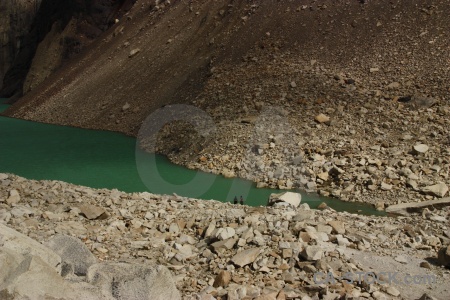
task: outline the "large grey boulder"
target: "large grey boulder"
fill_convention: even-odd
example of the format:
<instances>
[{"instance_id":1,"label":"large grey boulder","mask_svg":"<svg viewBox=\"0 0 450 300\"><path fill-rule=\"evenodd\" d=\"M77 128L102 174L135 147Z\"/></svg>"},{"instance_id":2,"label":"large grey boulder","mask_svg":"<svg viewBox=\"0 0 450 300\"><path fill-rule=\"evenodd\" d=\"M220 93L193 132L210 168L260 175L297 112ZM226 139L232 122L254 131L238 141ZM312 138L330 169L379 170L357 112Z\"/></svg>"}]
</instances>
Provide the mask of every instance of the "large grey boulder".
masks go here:
<instances>
[{"instance_id":1,"label":"large grey boulder","mask_svg":"<svg viewBox=\"0 0 450 300\"><path fill-rule=\"evenodd\" d=\"M88 300L109 299L105 297L101 297L98 288L82 283L71 283L65 280L56 272L54 268L38 257L31 255L23 255L4 248L0 248L0 262L2 267L0 269L0 299L64 299L69 300L84 299Z\"/></svg>"},{"instance_id":2,"label":"large grey boulder","mask_svg":"<svg viewBox=\"0 0 450 300\"><path fill-rule=\"evenodd\" d=\"M85 276L89 267L97 262L96 258L90 251L83 242L76 238L66 235L56 235L49 240L46 244L47 246L60 256L63 263L63 276L68 273L69 270L73 270L73 274L80 276Z\"/></svg>"},{"instance_id":3,"label":"large grey boulder","mask_svg":"<svg viewBox=\"0 0 450 300\"><path fill-rule=\"evenodd\" d=\"M57 273L61 273L61 257L57 254L38 242L0 223L0 240L2 241L1 246L6 249L8 249L19 254L37 256L54 269Z\"/></svg>"},{"instance_id":4,"label":"large grey boulder","mask_svg":"<svg viewBox=\"0 0 450 300\"><path fill-rule=\"evenodd\" d=\"M278 203L286 203L296 208L300 205L301 201L301 194L297 193L289 192L286 192L282 193L274 193L270 195L269 200L269 205L274 205Z\"/></svg>"},{"instance_id":5,"label":"large grey boulder","mask_svg":"<svg viewBox=\"0 0 450 300\"><path fill-rule=\"evenodd\" d=\"M21 273L25 272L28 267L29 263L25 260L24 256L14 251L4 248L0 248L0 290L4 289L18 277Z\"/></svg>"},{"instance_id":6,"label":"large grey boulder","mask_svg":"<svg viewBox=\"0 0 450 300\"><path fill-rule=\"evenodd\" d=\"M163 266L150 266L122 263L107 262L92 265L88 270L87 277L88 282L100 288L102 295L106 297L112 297L118 300L137 299L162 300L171 299L176 300L181 298L180 294L176 287L169 270Z\"/></svg>"}]
</instances>

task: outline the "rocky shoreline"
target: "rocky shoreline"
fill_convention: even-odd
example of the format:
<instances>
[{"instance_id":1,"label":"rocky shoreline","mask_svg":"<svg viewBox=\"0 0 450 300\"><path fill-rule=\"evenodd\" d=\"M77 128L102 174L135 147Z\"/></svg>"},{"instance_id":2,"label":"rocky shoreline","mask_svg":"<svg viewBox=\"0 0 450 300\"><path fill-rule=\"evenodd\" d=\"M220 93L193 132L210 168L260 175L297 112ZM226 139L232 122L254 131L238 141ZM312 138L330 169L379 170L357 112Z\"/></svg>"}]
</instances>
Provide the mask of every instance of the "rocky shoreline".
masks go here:
<instances>
[{"instance_id":1,"label":"rocky shoreline","mask_svg":"<svg viewBox=\"0 0 450 300\"><path fill-rule=\"evenodd\" d=\"M0 249L3 258L9 257L9 262L0 272L2 296L7 299L47 299L51 297L74 299L80 289L92 299L148 299L136 295L160 293L162 275L170 298L196 299L336 299L342 297L357 299L444 299L449 295L450 272L442 265L450 265L449 207L423 210L405 217L387 217L365 216L336 212L330 209L312 210L304 203L297 208L252 207L186 198L174 195L156 195L148 193L124 193L116 190L94 189L56 181L35 181L8 174L0 174L0 230ZM62 262L51 265L28 247L17 247L17 242L29 239L45 248L48 257ZM389 272L397 272L399 282L385 283ZM419 279L419 284L401 284L408 275ZM362 280L353 277L352 282L339 277L361 274ZM45 285L47 279L61 284L56 289L55 285ZM23 262L31 255L31 263L24 267ZM108 275L123 269L115 279ZM372 282L370 275L384 282ZM69 252L62 246L71 245ZM20 265L22 272L15 272ZM29 289L23 286L24 279ZM53 287L49 291L42 287ZM146 278L140 281L132 278ZM40 289L32 289L40 284Z\"/></svg>"},{"instance_id":2,"label":"rocky shoreline","mask_svg":"<svg viewBox=\"0 0 450 300\"><path fill-rule=\"evenodd\" d=\"M228 177L239 177L255 181L258 186L285 189L296 188L343 200L371 203L381 210L389 205L407 202L418 202L446 197L450 183L450 108L445 90L435 90L432 96L423 96L407 78L397 82L384 80L380 70L355 71L351 73L343 73L331 65L323 66L316 60L308 61L288 56L269 59L262 54L255 54L254 58L242 63L239 68L215 68L201 95L190 104L204 111L213 120L215 127L206 135L187 128L183 122L166 125L158 136L159 142L157 151L167 156L175 163ZM139 137L145 149L145 140L141 130ZM426 85L430 83L419 81L416 85Z\"/></svg>"}]
</instances>

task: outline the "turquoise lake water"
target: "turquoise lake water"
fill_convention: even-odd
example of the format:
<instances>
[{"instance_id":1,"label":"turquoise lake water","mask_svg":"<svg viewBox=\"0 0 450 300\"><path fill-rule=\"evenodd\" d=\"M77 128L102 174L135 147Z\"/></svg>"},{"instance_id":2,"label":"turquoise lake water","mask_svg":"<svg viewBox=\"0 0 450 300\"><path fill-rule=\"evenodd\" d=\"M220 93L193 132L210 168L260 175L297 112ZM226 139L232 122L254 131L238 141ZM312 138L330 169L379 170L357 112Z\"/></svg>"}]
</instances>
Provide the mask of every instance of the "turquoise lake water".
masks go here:
<instances>
[{"instance_id":1,"label":"turquoise lake water","mask_svg":"<svg viewBox=\"0 0 450 300\"><path fill-rule=\"evenodd\" d=\"M159 194L172 194L209 200L232 201L235 196L243 196L246 204L254 206L265 205L270 194L283 191L272 189L257 189L255 184L249 181L240 179L231 179L174 165L163 156L147 154L136 150L136 139L114 132L90 130L32 122L0 116L0 172L16 174L30 179L43 180L59 180L75 184L98 188L117 189L126 192L141 192L146 191ZM339 211L360 212L364 214L384 215L369 205L345 202L312 194L302 193L302 203L307 202L313 209L323 202ZM0 103L0 112L9 106ZM136 162L139 161L139 171Z\"/></svg>"}]
</instances>

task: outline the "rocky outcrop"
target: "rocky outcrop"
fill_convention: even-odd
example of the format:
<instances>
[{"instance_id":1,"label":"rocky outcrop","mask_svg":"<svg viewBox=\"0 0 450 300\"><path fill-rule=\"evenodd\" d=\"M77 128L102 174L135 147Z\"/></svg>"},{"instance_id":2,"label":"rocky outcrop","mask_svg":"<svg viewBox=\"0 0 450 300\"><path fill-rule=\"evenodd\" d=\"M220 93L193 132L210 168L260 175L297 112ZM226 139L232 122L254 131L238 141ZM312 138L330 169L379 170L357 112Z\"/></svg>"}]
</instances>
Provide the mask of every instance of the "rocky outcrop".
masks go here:
<instances>
[{"instance_id":1,"label":"rocky outcrop","mask_svg":"<svg viewBox=\"0 0 450 300\"><path fill-rule=\"evenodd\" d=\"M42 0L2 0L0 3L0 79L0 90L2 89L4 76L13 63L20 49L24 45L24 40L29 31Z\"/></svg>"},{"instance_id":2,"label":"rocky outcrop","mask_svg":"<svg viewBox=\"0 0 450 300\"><path fill-rule=\"evenodd\" d=\"M14 46L15 54L14 63L5 68L5 75L3 79L3 85L0 89L0 97L10 98L14 101L37 86L65 62L78 53L114 24L116 19L123 15L133 4L136 0L96 0L92 1L72 0L67 1L47 0L40 0L39 9L30 20L31 28L26 30L21 39L21 43ZM8 1L11 7L21 7L17 4L24 1ZM13 42L10 38L4 45L10 48ZM28 1L29 4L38 1Z\"/></svg>"},{"instance_id":3,"label":"rocky outcrop","mask_svg":"<svg viewBox=\"0 0 450 300\"><path fill-rule=\"evenodd\" d=\"M63 60L63 55L66 47L65 42L65 38L72 36L76 33L76 23L73 18L64 28L63 25L60 21L56 21L51 27L51 29L39 44L26 77L23 87L23 93L26 93L33 89L54 72L61 64Z\"/></svg>"},{"instance_id":4,"label":"rocky outcrop","mask_svg":"<svg viewBox=\"0 0 450 300\"><path fill-rule=\"evenodd\" d=\"M0 299L75 299L97 300L130 299L180 299L180 295L175 285L170 272L165 266L135 265L127 263L97 263L95 258L82 242L75 238L63 235L55 236L48 242L49 248L0 223ZM68 266L73 272L67 272Z\"/></svg>"},{"instance_id":5,"label":"rocky outcrop","mask_svg":"<svg viewBox=\"0 0 450 300\"><path fill-rule=\"evenodd\" d=\"M41 260L52 268L57 272L61 271L61 257L52 251L51 251L46 247L22 234L0 223L0 243L3 248L14 252L22 255L26 255L37 256Z\"/></svg>"}]
</instances>

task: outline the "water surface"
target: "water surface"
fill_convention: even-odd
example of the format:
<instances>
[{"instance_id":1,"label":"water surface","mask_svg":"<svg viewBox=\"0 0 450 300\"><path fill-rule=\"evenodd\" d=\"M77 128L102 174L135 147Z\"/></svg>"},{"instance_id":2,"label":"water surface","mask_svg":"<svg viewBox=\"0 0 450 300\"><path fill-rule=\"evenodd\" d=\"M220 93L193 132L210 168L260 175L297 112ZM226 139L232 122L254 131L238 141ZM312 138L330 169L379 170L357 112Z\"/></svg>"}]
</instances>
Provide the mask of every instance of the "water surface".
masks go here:
<instances>
[{"instance_id":1,"label":"water surface","mask_svg":"<svg viewBox=\"0 0 450 300\"><path fill-rule=\"evenodd\" d=\"M98 188L117 189L126 192L141 192L146 191L159 194L172 194L209 200L232 201L235 196L239 197L242 195L248 205L265 205L270 194L282 191L273 189L257 189L255 184L247 180L226 178L212 174L192 170L173 164L166 158L160 155L145 154L136 150L136 139L114 132L90 130L32 122L0 116L0 173L13 173L30 179L43 180L59 180L75 184ZM302 193L302 202L307 202L314 209L323 201L338 211L361 212L365 214L382 214L369 205L345 202L312 194ZM137 170L136 161L140 164L150 164L144 166L150 177ZM0 104L0 112L8 106Z\"/></svg>"}]
</instances>

